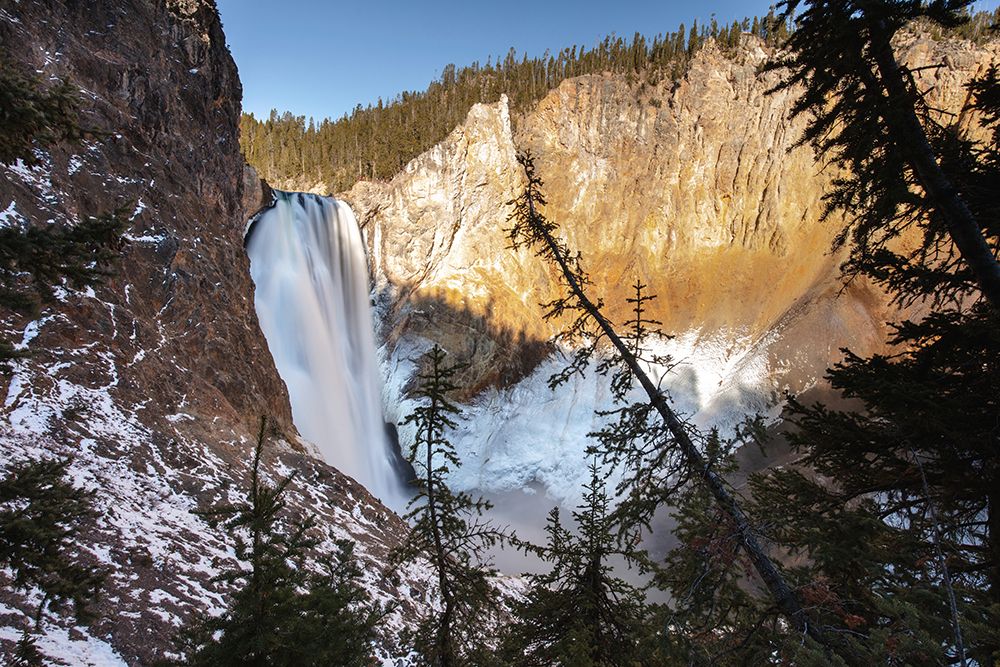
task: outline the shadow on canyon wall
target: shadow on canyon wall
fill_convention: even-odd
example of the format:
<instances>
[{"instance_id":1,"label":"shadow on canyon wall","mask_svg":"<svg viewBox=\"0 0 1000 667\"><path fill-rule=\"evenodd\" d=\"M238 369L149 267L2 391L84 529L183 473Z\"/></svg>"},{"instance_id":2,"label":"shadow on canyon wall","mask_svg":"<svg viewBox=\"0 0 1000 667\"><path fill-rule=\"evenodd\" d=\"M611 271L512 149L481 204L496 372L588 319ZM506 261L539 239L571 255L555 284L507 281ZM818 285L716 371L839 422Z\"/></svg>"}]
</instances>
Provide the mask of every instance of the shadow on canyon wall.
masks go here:
<instances>
[{"instance_id":1,"label":"shadow on canyon wall","mask_svg":"<svg viewBox=\"0 0 1000 667\"><path fill-rule=\"evenodd\" d=\"M512 386L530 374L556 348L551 342L499 322L494 315L495 301L492 297L483 304L470 305L466 299L459 303L443 295L427 294L414 294L404 301L399 301L390 316L391 330L382 336L394 343L404 336L419 336L437 343L450 354L449 362L463 365L455 379L460 388L454 397L458 401L466 403L491 387L504 388ZM410 393L415 387L415 377L405 389Z\"/></svg>"}]
</instances>

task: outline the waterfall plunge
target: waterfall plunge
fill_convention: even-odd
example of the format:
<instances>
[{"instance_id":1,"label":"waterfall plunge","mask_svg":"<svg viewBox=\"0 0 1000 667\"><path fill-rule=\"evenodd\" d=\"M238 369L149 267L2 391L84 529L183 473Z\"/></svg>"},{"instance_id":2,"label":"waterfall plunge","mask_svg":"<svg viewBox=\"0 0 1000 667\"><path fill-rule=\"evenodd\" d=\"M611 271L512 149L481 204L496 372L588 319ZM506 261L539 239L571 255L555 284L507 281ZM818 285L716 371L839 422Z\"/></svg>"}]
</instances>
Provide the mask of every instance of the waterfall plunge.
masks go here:
<instances>
[{"instance_id":1,"label":"waterfall plunge","mask_svg":"<svg viewBox=\"0 0 1000 667\"><path fill-rule=\"evenodd\" d=\"M295 425L306 439L316 444L326 461L360 482L389 505L400 508L404 493L395 473L384 427L370 303L368 273L363 241L353 212L346 203L315 195L275 191L277 202L253 223L246 242L255 289L255 304L258 318L278 371L287 386Z\"/></svg>"}]
</instances>

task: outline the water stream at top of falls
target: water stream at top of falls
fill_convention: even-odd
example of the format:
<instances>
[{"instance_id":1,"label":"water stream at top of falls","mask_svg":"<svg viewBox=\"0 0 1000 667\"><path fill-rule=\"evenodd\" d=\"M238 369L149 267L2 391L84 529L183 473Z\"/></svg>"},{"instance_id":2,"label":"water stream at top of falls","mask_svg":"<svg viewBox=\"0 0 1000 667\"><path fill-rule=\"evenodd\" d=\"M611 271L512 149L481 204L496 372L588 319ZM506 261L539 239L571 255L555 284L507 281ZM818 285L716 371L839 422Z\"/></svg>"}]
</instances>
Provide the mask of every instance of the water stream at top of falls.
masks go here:
<instances>
[{"instance_id":1,"label":"water stream at top of falls","mask_svg":"<svg viewBox=\"0 0 1000 667\"><path fill-rule=\"evenodd\" d=\"M353 212L346 203L317 195L276 191L275 205L262 213L249 230L246 245L251 264L257 316L278 371L288 389L294 423L303 437L315 444L326 461L363 484L386 504L399 510L405 501L403 489L393 466L393 455L385 432L369 290L369 275L363 240Z\"/></svg>"}]
</instances>

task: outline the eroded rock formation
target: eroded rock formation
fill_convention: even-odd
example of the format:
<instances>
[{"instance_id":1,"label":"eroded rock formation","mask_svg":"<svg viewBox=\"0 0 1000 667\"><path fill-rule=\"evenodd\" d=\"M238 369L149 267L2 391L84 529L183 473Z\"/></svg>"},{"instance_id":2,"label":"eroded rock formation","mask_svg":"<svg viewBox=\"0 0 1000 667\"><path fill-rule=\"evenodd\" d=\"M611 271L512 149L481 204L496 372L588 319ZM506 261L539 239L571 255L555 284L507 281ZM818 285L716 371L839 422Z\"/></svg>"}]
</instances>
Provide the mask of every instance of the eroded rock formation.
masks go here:
<instances>
[{"instance_id":1,"label":"eroded rock formation","mask_svg":"<svg viewBox=\"0 0 1000 667\"><path fill-rule=\"evenodd\" d=\"M508 249L507 220L522 183L516 152L530 151L547 188L546 216L559 223L569 247L580 250L594 283L592 296L603 298L613 319L626 318L631 285L640 278L658 298L649 313L681 342L670 348L695 379L678 381L672 389L683 410L704 426L742 401L754 411L776 404L784 387L799 391L815 384L846 346L863 355L883 348L889 322L900 316L880 291L860 279L844 286L838 267L845 257L831 245L845 221L839 212L821 222L825 195L838 170L818 161L811 147L798 145L806 118L789 118L796 91L768 94L781 74L760 72L769 55L758 40L748 37L733 56L710 44L700 51L682 80L651 84L609 74L567 79L512 127L506 101L473 107L465 124L387 183L360 182L346 194L367 232L389 350L402 340L403 353L389 354L390 376L409 369L420 339L436 340L470 365L465 375L472 416L484 426L464 449L479 472L465 471L471 486L488 486L496 479L558 483L570 469L583 469L582 446L569 442L588 430L571 429L567 409L552 406L553 432L536 433L503 404L522 399L524 409L546 399L537 376L523 387L532 398L505 389L525 376L548 350L544 345L561 323L543 321L541 304L557 296L555 275L536 257ZM896 44L904 61L914 67L943 62L944 68L917 70L933 107L958 112L967 100L964 83L997 61L1000 45L937 41L911 33ZM540 463L533 452L545 450L563 462ZM517 465L542 466L535 472L514 473ZM601 400L589 386L587 400L600 408ZM529 446L516 443L505 431L533 441ZM716 367L709 383L698 365ZM975 132L973 118L962 118L967 129Z\"/></svg>"},{"instance_id":2,"label":"eroded rock formation","mask_svg":"<svg viewBox=\"0 0 1000 667\"><path fill-rule=\"evenodd\" d=\"M512 128L506 102L473 107L464 126L386 183L360 182L346 195L367 231L378 288L391 294L393 339L404 325L423 332L421 312L433 304L485 322L481 327L547 339L554 327L541 324L538 304L553 296L554 278L532 256L507 250L507 219L522 182L516 152L530 151L546 184L548 218L558 221L569 245L582 251L597 292L615 315L623 315L629 287L638 276L660 296L653 312L669 331L740 329L755 337L778 326L803 328L803 343L815 337L813 366L830 362L843 344L867 353L884 340L883 321L891 315L878 291L858 282L841 291L838 269L843 258L830 245L845 221L839 213L822 222L823 200L837 169L819 162L809 146L798 146L806 118L789 119L795 91L767 94L781 74L759 72L769 55L758 41L749 37L733 57L710 44L699 52L683 80L646 84L611 75L579 77L565 81ZM966 100L965 82L997 60L1000 47L936 41L911 34L899 46L903 59L916 67L942 61L946 67L919 72L934 107L959 111ZM476 359L491 352L477 349Z\"/></svg>"}]
</instances>

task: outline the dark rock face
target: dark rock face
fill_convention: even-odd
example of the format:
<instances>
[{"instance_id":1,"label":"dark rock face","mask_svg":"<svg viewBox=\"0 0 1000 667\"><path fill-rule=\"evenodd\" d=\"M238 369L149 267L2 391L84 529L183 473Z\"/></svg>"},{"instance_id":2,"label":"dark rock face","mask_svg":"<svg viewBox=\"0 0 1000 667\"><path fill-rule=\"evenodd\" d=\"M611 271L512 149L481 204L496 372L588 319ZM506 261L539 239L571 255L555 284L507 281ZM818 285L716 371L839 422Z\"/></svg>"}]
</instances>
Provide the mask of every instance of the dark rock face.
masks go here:
<instances>
[{"instance_id":1,"label":"dark rock face","mask_svg":"<svg viewBox=\"0 0 1000 667\"><path fill-rule=\"evenodd\" d=\"M73 319L82 320L77 336L94 336L124 367L120 392L135 388L153 411L168 412L186 393L207 407L212 417L225 410L231 419L252 423L258 414L270 414L287 428L291 418L285 394L256 323L248 265L240 237L245 216L260 206L260 193L248 189L238 139L241 88L214 6L203 2L21 2L0 26L4 43L24 45L12 55L23 57L20 67L73 82L82 92L82 123L100 134L82 146L53 148L27 181L6 168L0 196L33 222L67 221L124 207L131 220L130 239L115 279L97 292L97 299L72 299ZM37 347L54 349L84 340L63 341L67 327L42 327ZM48 182L48 193L39 193L37 178ZM140 351L153 351L136 363L130 363Z\"/></svg>"},{"instance_id":2,"label":"dark rock face","mask_svg":"<svg viewBox=\"0 0 1000 667\"><path fill-rule=\"evenodd\" d=\"M43 652L74 664L149 664L170 649L177 626L196 612L219 610L225 601L213 576L234 557L224 536L189 511L240 492L260 415L271 416L277 431L268 465L273 477L301 470L289 493L291 507L320 514L338 537L355 537L373 592L387 599L401 597L380 572L386 553L404 532L403 524L353 481L311 457L293 429L287 396L258 325L242 235L245 220L266 201L257 175L244 166L237 138L242 89L211 0L23 0L0 7L0 44L11 67L70 82L81 89L82 124L94 132L81 146L53 146L37 152L38 165L0 165L0 207L9 223L63 224L120 208L129 219L128 242L115 276L95 291L62 290L35 322L7 318L2 324L9 341L22 341L33 355L2 376L5 399L0 414L0 467L27 456L72 456L75 482L97 491L98 518L79 545L84 557L104 565L110 576L93 625L77 630L69 619L53 615L40 642ZM5 580L0 586L0 655L9 650L38 599L33 591L13 591ZM424 588L404 573L410 604L419 604Z\"/></svg>"}]
</instances>

